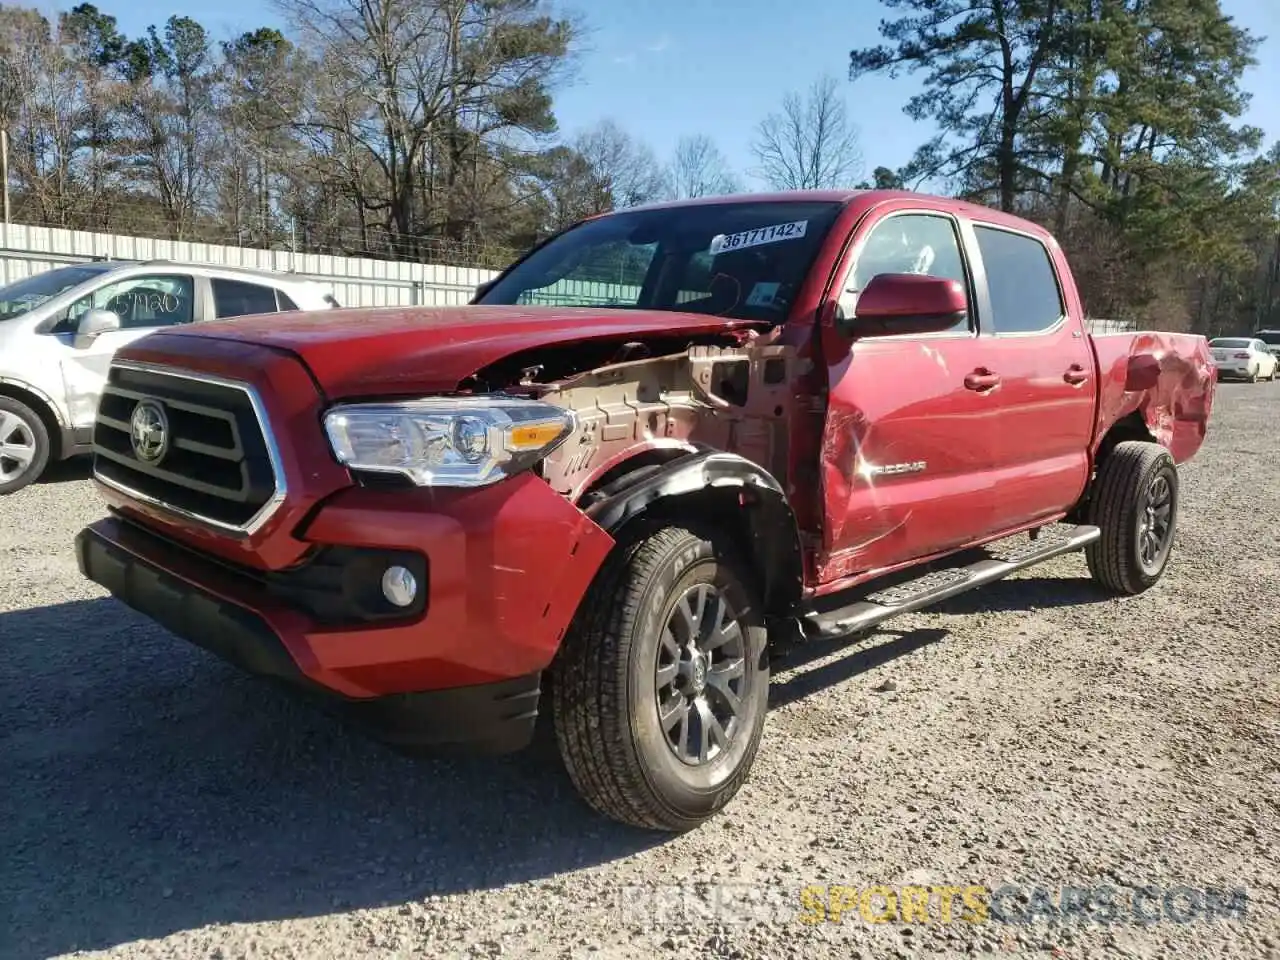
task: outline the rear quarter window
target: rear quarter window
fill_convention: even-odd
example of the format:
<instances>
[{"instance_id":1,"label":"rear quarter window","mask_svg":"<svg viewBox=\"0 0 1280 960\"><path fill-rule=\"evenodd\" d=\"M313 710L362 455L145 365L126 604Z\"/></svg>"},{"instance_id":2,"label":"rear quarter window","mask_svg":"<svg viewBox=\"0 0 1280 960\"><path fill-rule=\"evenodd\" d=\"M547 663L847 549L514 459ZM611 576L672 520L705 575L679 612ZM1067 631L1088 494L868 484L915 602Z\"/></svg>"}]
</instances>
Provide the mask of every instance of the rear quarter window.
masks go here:
<instances>
[{"instance_id":1,"label":"rear quarter window","mask_svg":"<svg viewBox=\"0 0 1280 960\"><path fill-rule=\"evenodd\" d=\"M1066 312L1061 290L1051 257L1044 244L1032 237L986 226L975 226L979 249L984 264L991 301L992 324L997 334L1024 334L1045 331L1057 324Z\"/></svg>"}]
</instances>

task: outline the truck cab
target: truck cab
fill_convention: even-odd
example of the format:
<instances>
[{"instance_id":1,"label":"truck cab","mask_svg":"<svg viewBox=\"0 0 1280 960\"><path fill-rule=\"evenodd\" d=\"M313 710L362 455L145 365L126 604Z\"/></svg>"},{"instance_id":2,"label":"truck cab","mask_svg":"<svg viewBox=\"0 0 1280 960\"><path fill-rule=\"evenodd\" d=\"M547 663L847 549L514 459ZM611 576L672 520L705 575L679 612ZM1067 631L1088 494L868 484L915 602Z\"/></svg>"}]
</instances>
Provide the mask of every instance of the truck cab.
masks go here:
<instances>
[{"instance_id":1,"label":"truck cab","mask_svg":"<svg viewBox=\"0 0 1280 960\"><path fill-rule=\"evenodd\" d=\"M528 744L539 712L550 709L561 757L584 799L607 816L657 830L689 830L725 808L749 774L765 725L771 656L785 645L848 636L1066 552L1082 551L1099 589L1122 594L1151 589L1171 559L1179 502L1178 467L1201 447L1211 410L1216 374L1203 337L1152 332L1090 337L1067 258L1050 233L1025 220L950 199L893 191L808 191L661 204L588 218L531 250L460 307L325 311L162 332L133 343L113 361L94 430L95 476L111 511L76 539L83 573L176 634L252 671L310 691L383 739L407 748L460 745L506 752Z\"/></svg>"}]
</instances>

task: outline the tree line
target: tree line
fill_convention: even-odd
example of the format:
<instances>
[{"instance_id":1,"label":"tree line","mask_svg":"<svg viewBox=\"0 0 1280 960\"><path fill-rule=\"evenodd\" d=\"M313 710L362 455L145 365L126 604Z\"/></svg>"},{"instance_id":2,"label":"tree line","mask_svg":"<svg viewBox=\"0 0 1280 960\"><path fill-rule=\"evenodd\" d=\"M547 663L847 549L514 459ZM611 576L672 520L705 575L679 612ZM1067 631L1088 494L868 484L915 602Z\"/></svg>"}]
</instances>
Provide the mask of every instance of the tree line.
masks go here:
<instances>
[{"instance_id":1,"label":"tree line","mask_svg":"<svg viewBox=\"0 0 1280 960\"><path fill-rule=\"evenodd\" d=\"M554 115L555 93L575 74L584 24L556 13L548 0L276 0L286 29L264 27L219 42L194 18L178 16L130 38L113 16L86 2L50 20L35 9L0 5L0 127L8 131L13 221L83 229L328 253L498 266L540 239L587 214L653 201L752 189L706 135L686 136L665 159L612 119L565 136ZM1261 41L1224 16L1218 0L882 0L881 44L851 52L849 82L822 75L805 90L786 93L754 129L752 177L774 188L882 186L950 193L1026 216L1053 229L1067 250L1091 315L1214 334L1280 325L1280 148L1241 120L1250 99L1241 82ZM904 111L930 134L900 170L878 165L866 181L855 123L844 103L864 75L912 73L923 83Z\"/></svg>"},{"instance_id":2,"label":"tree line","mask_svg":"<svg viewBox=\"0 0 1280 960\"><path fill-rule=\"evenodd\" d=\"M86 2L51 20L34 9L0 6L0 128L9 130L14 222L354 255L498 266L544 236L586 215L643 202L740 191L744 183L706 135L684 136L665 162L613 120L561 137L553 109L553 92L575 69L581 23L552 15L546 0L281 0L289 34L265 26L220 43L194 18L179 15L135 38L122 34L115 17ZM805 97L790 95L761 125L760 155L770 181L782 186L833 185L858 163L856 139L833 77L827 77ZM819 142L795 127L812 119L820 121Z\"/></svg>"}]
</instances>

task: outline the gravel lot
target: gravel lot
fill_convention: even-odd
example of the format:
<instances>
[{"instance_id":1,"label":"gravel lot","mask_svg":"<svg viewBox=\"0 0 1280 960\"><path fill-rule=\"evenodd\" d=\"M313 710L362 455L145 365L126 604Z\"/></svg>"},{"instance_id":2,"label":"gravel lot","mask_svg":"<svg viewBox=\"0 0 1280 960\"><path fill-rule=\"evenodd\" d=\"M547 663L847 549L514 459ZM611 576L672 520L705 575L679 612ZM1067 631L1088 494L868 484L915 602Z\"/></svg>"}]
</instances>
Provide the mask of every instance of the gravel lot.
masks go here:
<instances>
[{"instance_id":1,"label":"gravel lot","mask_svg":"<svg viewBox=\"0 0 1280 960\"><path fill-rule=\"evenodd\" d=\"M102 512L81 466L0 502L0 956L245 957L481 956L630 957L866 957L1000 953L1050 957L1280 957L1280 618L1275 597L1280 581L1280 384L1222 385L1207 447L1183 472L1183 510L1173 566L1156 590L1121 602L1100 597L1085 578L1083 558L1070 555L872 635L853 647L810 650L776 674L775 704L755 773L726 816L683 838L654 837L595 818L578 801L546 745L505 760L406 760L158 630L79 577L70 545L75 531ZM936 904L928 924L868 923L855 908L839 922L800 923L803 886L1011 885L1021 890L1111 886L1124 906L1138 887L1246 890L1244 918L1173 921L1157 897L1143 908L1158 921L1139 925L1127 905L1116 922L1007 923L940 922ZM768 916L686 909L644 923L640 899L620 908L623 887L684 885L707 881L773 899ZM1169 911L1186 919L1197 901L1184 890Z\"/></svg>"}]
</instances>

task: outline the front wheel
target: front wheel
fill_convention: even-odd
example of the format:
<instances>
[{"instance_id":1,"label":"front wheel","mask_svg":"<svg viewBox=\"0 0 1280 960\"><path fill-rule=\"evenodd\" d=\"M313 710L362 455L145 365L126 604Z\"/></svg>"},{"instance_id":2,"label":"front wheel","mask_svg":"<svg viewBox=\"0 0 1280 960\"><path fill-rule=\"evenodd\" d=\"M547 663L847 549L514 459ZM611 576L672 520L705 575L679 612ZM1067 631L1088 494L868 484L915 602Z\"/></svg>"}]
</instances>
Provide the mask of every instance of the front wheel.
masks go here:
<instances>
[{"instance_id":1,"label":"front wheel","mask_svg":"<svg viewBox=\"0 0 1280 960\"><path fill-rule=\"evenodd\" d=\"M50 454L50 438L44 423L38 413L23 403L10 397L0 396L0 495L13 493L31 484L43 473Z\"/></svg>"},{"instance_id":2,"label":"front wheel","mask_svg":"<svg viewBox=\"0 0 1280 960\"><path fill-rule=\"evenodd\" d=\"M594 809L614 819L640 827L682 832L697 826L724 808L745 782L761 741L767 706L769 675L764 622L750 571L733 548L718 535L677 524L646 527L618 544L598 575L558 656L551 688L554 724L561 755L575 788Z\"/></svg>"},{"instance_id":3,"label":"front wheel","mask_svg":"<svg viewBox=\"0 0 1280 960\"><path fill-rule=\"evenodd\" d=\"M1176 528L1179 497L1179 478L1173 458L1164 447L1152 442L1127 441L1118 444L1099 466L1088 508L1088 523L1100 527L1102 537L1086 548L1086 558L1092 577L1107 589L1120 594L1135 594L1145 591L1161 578L1169 561Z\"/></svg>"}]
</instances>

